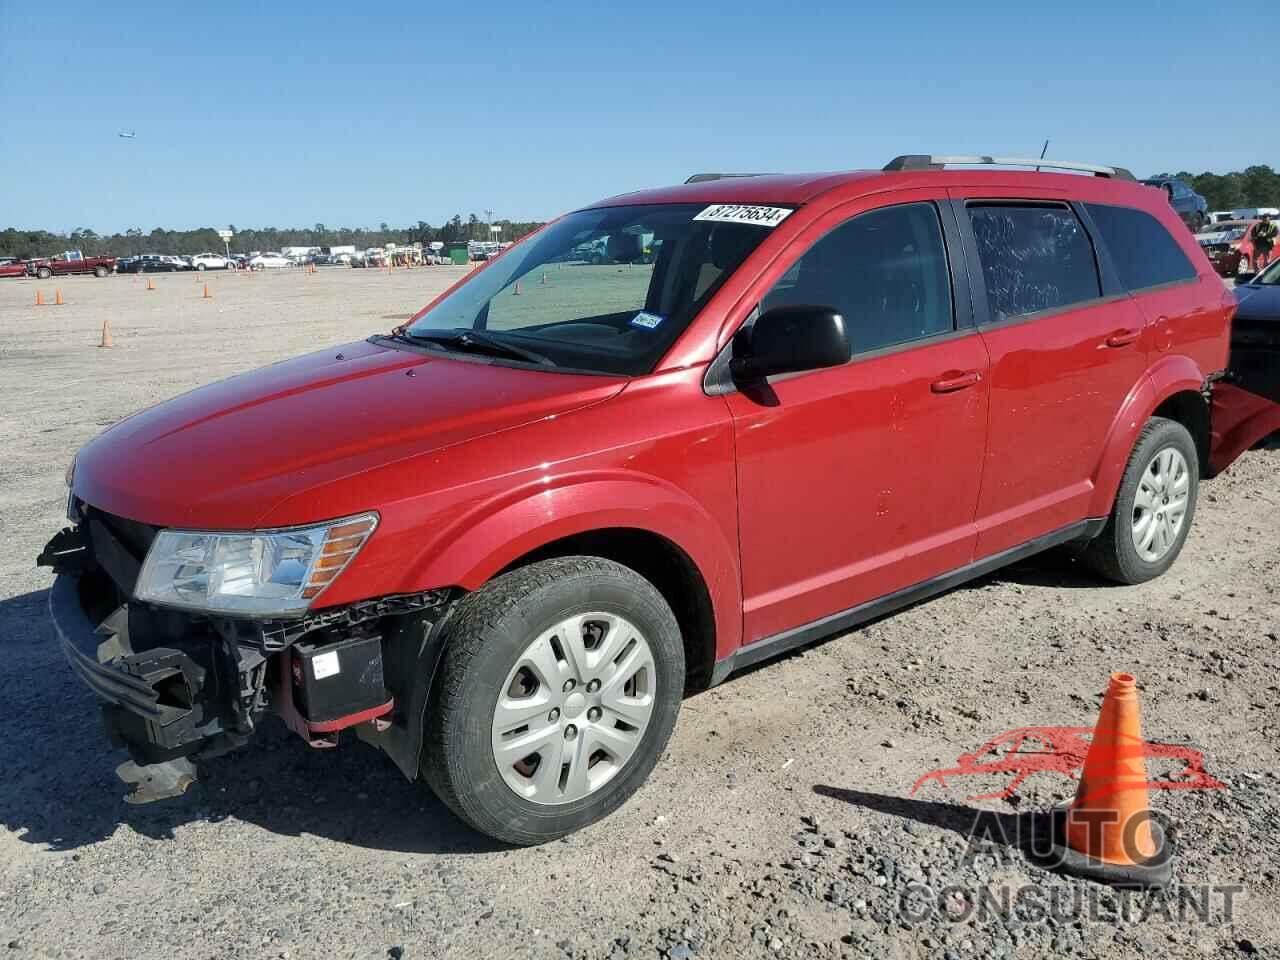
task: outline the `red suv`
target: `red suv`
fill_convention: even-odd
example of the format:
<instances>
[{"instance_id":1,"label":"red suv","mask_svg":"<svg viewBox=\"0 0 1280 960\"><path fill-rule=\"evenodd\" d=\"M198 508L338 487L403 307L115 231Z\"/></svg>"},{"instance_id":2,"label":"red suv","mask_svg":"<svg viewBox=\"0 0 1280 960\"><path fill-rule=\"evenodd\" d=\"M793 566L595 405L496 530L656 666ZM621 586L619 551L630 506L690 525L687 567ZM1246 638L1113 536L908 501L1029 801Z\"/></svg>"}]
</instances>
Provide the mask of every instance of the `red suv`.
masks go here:
<instances>
[{"instance_id":1,"label":"red suv","mask_svg":"<svg viewBox=\"0 0 1280 960\"><path fill-rule=\"evenodd\" d=\"M40 557L57 571L50 609L70 664L104 701L108 733L132 753L143 798L175 793L196 774L191 761L242 743L273 712L314 747L333 747L345 727L384 750L411 780L420 777L469 825L513 844L539 843L605 817L642 784L664 750L685 690L715 684L737 669L865 621L1057 544L1073 543L1105 578L1134 584L1164 573L1186 541L1211 446L1210 390L1227 363L1232 299L1164 196L1114 167L910 155L879 171L795 176L698 176L685 185L622 195L559 218L468 276L395 331L207 386L127 418L82 448L68 471L70 527ZM1069 174L1008 169L1010 162L1068 168ZM600 244L603 263L573 257Z\"/></svg>"}]
</instances>

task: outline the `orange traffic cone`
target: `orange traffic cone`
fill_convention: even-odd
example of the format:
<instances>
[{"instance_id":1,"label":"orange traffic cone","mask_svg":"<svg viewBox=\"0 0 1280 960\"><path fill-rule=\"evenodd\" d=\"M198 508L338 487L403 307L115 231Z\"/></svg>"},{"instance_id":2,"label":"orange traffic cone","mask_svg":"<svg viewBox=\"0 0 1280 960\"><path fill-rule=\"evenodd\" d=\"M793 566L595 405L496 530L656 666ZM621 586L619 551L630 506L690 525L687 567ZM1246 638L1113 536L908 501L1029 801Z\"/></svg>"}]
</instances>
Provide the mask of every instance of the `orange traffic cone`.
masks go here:
<instances>
[{"instance_id":1,"label":"orange traffic cone","mask_svg":"<svg viewBox=\"0 0 1280 960\"><path fill-rule=\"evenodd\" d=\"M211 299L211 297L207 282L203 286L203 291L201 299Z\"/></svg>"},{"instance_id":2,"label":"orange traffic cone","mask_svg":"<svg viewBox=\"0 0 1280 960\"><path fill-rule=\"evenodd\" d=\"M110 319L104 321L99 348L112 348L114 344L110 326Z\"/></svg>"},{"instance_id":3,"label":"orange traffic cone","mask_svg":"<svg viewBox=\"0 0 1280 960\"><path fill-rule=\"evenodd\" d=\"M156 288L153 280L149 276L147 283L146 290L150 291L154 291Z\"/></svg>"},{"instance_id":4,"label":"orange traffic cone","mask_svg":"<svg viewBox=\"0 0 1280 960\"><path fill-rule=\"evenodd\" d=\"M38 288L35 297L35 306L45 305L43 300L42 293Z\"/></svg>"},{"instance_id":5,"label":"orange traffic cone","mask_svg":"<svg viewBox=\"0 0 1280 960\"><path fill-rule=\"evenodd\" d=\"M1148 790L1136 679L1131 673L1112 674L1082 771L1076 797L1060 817L1053 848L1055 865L1064 872L1113 885L1135 887L1163 887L1172 877L1172 847L1149 809Z\"/></svg>"},{"instance_id":6,"label":"orange traffic cone","mask_svg":"<svg viewBox=\"0 0 1280 960\"><path fill-rule=\"evenodd\" d=\"M64 300L60 288L56 288L55 305L64 305Z\"/></svg>"}]
</instances>

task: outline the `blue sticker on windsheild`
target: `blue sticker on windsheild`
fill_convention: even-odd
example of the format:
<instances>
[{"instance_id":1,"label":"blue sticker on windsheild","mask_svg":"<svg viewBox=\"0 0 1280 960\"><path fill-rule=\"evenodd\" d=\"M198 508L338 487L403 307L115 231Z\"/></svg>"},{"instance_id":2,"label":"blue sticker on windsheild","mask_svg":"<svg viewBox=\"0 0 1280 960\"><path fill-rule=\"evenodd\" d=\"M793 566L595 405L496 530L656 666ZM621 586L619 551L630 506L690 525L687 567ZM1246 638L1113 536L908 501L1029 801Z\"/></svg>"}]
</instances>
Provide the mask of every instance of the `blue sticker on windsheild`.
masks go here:
<instances>
[{"instance_id":1,"label":"blue sticker on windsheild","mask_svg":"<svg viewBox=\"0 0 1280 960\"><path fill-rule=\"evenodd\" d=\"M655 329L663 323L664 317L640 310L630 321L631 325L651 330Z\"/></svg>"}]
</instances>

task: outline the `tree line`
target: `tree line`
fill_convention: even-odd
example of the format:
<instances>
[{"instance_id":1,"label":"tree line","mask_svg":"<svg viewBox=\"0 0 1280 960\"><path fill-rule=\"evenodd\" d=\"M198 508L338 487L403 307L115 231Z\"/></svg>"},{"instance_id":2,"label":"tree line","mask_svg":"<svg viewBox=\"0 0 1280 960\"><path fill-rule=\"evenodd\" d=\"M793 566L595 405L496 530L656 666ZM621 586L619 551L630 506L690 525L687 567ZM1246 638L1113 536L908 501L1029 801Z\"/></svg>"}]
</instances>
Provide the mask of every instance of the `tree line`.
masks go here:
<instances>
[{"instance_id":1,"label":"tree line","mask_svg":"<svg viewBox=\"0 0 1280 960\"><path fill-rule=\"evenodd\" d=\"M465 220L459 213L438 227L421 220L414 225L395 229L382 222L378 228L330 228L320 222L309 228L229 228L234 233L230 245L233 252L277 250L284 246L325 246L354 245L359 248L420 243L497 239L514 241L542 225L538 222L493 221L502 231L491 235L488 224L472 212ZM165 255L190 254L224 249L215 227L181 231L156 228L145 234L137 228L103 236L86 227L66 233L8 228L0 231L0 256L28 258L55 254L64 250L79 249L87 255L128 256L149 253ZM1207 200L1210 210L1227 210L1251 207L1280 207L1280 174L1267 165L1255 165L1225 174L1180 172L1172 175L1188 183Z\"/></svg>"},{"instance_id":2,"label":"tree line","mask_svg":"<svg viewBox=\"0 0 1280 960\"><path fill-rule=\"evenodd\" d=\"M489 224L473 213L466 220L459 213L438 227L421 220L411 226L394 228L383 222L376 228L330 228L320 222L309 228L238 228L231 224L230 251L239 253L274 250L287 246L330 246L351 245L362 248L441 241L445 243L487 239L515 240L540 227L541 222L493 221L493 226L501 227L501 233L490 233ZM221 252L225 247L215 227L188 230L168 230L158 227L145 234L136 227L114 234L99 234L88 228L80 228L66 233L10 228L0 230L0 256L31 258L58 254L65 250L79 249L87 256L131 256L145 253L167 255Z\"/></svg>"}]
</instances>

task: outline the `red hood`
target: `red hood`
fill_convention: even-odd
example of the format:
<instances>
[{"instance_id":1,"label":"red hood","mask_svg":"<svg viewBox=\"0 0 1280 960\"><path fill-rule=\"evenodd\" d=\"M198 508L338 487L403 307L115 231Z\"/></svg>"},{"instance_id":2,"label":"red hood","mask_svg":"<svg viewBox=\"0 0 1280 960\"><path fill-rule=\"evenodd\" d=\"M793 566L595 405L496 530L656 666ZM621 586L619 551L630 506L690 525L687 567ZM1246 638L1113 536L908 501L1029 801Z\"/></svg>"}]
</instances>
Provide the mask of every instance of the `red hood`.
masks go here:
<instances>
[{"instance_id":1,"label":"red hood","mask_svg":"<svg viewBox=\"0 0 1280 960\"><path fill-rule=\"evenodd\" d=\"M75 476L76 496L103 511L155 525L216 529L252 529L285 498L376 467L598 402L621 390L624 380L592 376L550 373L425 355L363 341L289 360L192 391L127 418L90 442L78 455Z\"/></svg>"}]
</instances>

